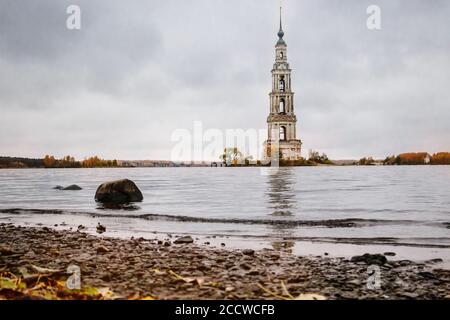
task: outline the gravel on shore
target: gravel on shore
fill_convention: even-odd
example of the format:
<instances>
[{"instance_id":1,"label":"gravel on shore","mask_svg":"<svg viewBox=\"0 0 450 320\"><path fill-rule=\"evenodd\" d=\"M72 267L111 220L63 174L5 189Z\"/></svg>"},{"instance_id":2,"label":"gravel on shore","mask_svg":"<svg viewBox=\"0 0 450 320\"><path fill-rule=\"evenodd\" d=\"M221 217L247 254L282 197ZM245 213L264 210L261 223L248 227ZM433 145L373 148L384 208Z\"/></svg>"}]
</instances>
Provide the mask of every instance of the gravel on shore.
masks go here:
<instances>
[{"instance_id":1,"label":"gravel on shore","mask_svg":"<svg viewBox=\"0 0 450 320\"><path fill-rule=\"evenodd\" d=\"M382 262L371 267L364 261L341 258L301 257L282 250L265 249L258 251L211 248L187 241L173 242L139 238L127 240L92 236L80 231L57 231L47 228L36 228L15 226L11 224L0 224L0 273L5 272L20 276L24 269L31 267L65 271L71 265L79 266L81 271L81 283L83 287L109 288L117 298L129 298L135 296L150 296L156 299L292 299L314 294L330 299L450 299L450 270L433 269L433 262L419 263L406 260ZM64 272L53 274L60 280L66 280L68 275ZM373 272L379 272L378 283L374 277Z\"/></svg>"}]
</instances>

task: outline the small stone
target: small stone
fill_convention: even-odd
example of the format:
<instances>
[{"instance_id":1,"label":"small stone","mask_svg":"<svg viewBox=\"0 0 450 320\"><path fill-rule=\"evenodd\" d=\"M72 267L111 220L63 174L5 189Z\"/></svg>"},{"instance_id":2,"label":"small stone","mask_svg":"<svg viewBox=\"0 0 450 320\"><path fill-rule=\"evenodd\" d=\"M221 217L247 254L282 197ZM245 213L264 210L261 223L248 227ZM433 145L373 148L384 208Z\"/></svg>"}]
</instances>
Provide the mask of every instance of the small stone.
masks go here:
<instances>
[{"instance_id":1,"label":"small stone","mask_svg":"<svg viewBox=\"0 0 450 320\"><path fill-rule=\"evenodd\" d=\"M101 276L100 279L106 282L112 281L111 280L111 276L109 274L105 274Z\"/></svg>"},{"instance_id":2,"label":"small stone","mask_svg":"<svg viewBox=\"0 0 450 320\"><path fill-rule=\"evenodd\" d=\"M357 286L361 285L361 281L357 279L349 281L349 283Z\"/></svg>"},{"instance_id":3,"label":"small stone","mask_svg":"<svg viewBox=\"0 0 450 320\"><path fill-rule=\"evenodd\" d=\"M227 245L225 243L221 243L221 246L224 247Z\"/></svg>"},{"instance_id":4,"label":"small stone","mask_svg":"<svg viewBox=\"0 0 450 320\"><path fill-rule=\"evenodd\" d=\"M51 254L55 256L59 256L61 253L59 250L55 249L51 249L50 252Z\"/></svg>"},{"instance_id":5,"label":"small stone","mask_svg":"<svg viewBox=\"0 0 450 320\"><path fill-rule=\"evenodd\" d=\"M98 224L96 228L96 232L100 234L104 233L105 231L106 233L106 227L105 227L99 223Z\"/></svg>"},{"instance_id":6,"label":"small stone","mask_svg":"<svg viewBox=\"0 0 450 320\"><path fill-rule=\"evenodd\" d=\"M240 268L244 269L245 270L250 270L251 268L248 264L244 263L242 263L241 265L240 263Z\"/></svg>"},{"instance_id":7,"label":"small stone","mask_svg":"<svg viewBox=\"0 0 450 320\"><path fill-rule=\"evenodd\" d=\"M435 258L437 259L432 259L426 262L433 263L442 263L443 261L443 259L439 258Z\"/></svg>"},{"instance_id":8,"label":"small stone","mask_svg":"<svg viewBox=\"0 0 450 320\"><path fill-rule=\"evenodd\" d=\"M259 275L260 273L261 272L255 269L250 270L248 273L247 271L247 275Z\"/></svg>"},{"instance_id":9,"label":"small stone","mask_svg":"<svg viewBox=\"0 0 450 320\"><path fill-rule=\"evenodd\" d=\"M412 264L412 261L408 260L402 260L398 261L398 264L401 266L408 266Z\"/></svg>"},{"instance_id":10,"label":"small stone","mask_svg":"<svg viewBox=\"0 0 450 320\"><path fill-rule=\"evenodd\" d=\"M387 256L396 256L396 253L394 252L385 252L384 255Z\"/></svg>"},{"instance_id":11,"label":"small stone","mask_svg":"<svg viewBox=\"0 0 450 320\"><path fill-rule=\"evenodd\" d=\"M419 272L418 274L424 278L429 279L438 279L433 273L424 271L425 272Z\"/></svg>"},{"instance_id":12,"label":"small stone","mask_svg":"<svg viewBox=\"0 0 450 320\"><path fill-rule=\"evenodd\" d=\"M166 247L172 246L171 245L170 241L165 241L163 245Z\"/></svg>"},{"instance_id":13,"label":"small stone","mask_svg":"<svg viewBox=\"0 0 450 320\"><path fill-rule=\"evenodd\" d=\"M414 293L402 293L402 296L406 297L410 299L416 299L420 296L418 294Z\"/></svg>"},{"instance_id":14,"label":"small stone","mask_svg":"<svg viewBox=\"0 0 450 320\"><path fill-rule=\"evenodd\" d=\"M176 244L190 244L194 242L193 238L190 236L186 236L178 238L173 242Z\"/></svg>"},{"instance_id":15,"label":"small stone","mask_svg":"<svg viewBox=\"0 0 450 320\"><path fill-rule=\"evenodd\" d=\"M255 251L251 249L246 249L241 252L245 255L252 256L255 254Z\"/></svg>"},{"instance_id":16,"label":"small stone","mask_svg":"<svg viewBox=\"0 0 450 320\"><path fill-rule=\"evenodd\" d=\"M101 245L97 247L97 253L106 253L110 251L108 248L102 245Z\"/></svg>"},{"instance_id":17,"label":"small stone","mask_svg":"<svg viewBox=\"0 0 450 320\"><path fill-rule=\"evenodd\" d=\"M29 258L35 258L36 256L35 252L33 250L29 250L24 256L24 257Z\"/></svg>"},{"instance_id":18,"label":"small stone","mask_svg":"<svg viewBox=\"0 0 450 320\"><path fill-rule=\"evenodd\" d=\"M4 246L0 246L0 254L5 256L8 255L12 255L14 253L12 249L10 247Z\"/></svg>"}]
</instances>

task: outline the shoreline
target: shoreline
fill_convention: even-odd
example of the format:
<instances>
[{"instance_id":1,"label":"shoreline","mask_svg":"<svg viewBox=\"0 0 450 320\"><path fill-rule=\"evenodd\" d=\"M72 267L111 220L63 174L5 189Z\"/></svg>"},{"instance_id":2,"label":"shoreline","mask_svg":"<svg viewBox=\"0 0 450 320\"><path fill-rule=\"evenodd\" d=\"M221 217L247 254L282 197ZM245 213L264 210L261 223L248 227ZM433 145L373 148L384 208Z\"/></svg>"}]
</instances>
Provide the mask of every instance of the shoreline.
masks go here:
<instances>
[{"instance_id":1,"label":"shoreline","mask_svg":"<svg viewBox=\"0 0 450 320\"><path fill-rule=\"evenodd\" d=\"M450 271L436 268L437 260L420 263L405 260L390 260L379 264L381 279L381 289L370 290L367 286L369 261L356 262L345 258L327 257L297 256L284 249L245 250L207 247L194 240L193 244L174 244L175 236L166 242L159 239L120 239L64 230L59 231L48 228L22 227L11 224L0 224L0 272L9 272L19 277L24 269L33 266L55 270L66 270L69 265L74 264L80 266L82 286L111 289L116 298L125 299L138 296L159 299L288 299L306 294L316 294L329 299L450 299ZM55 275L60 281L67 279L67 273Z\"/></svg>"},{"instance_id":2,"label":"shoreline","mask_svg":"<svg viewBox=\"0 0 450 320\"><path fill-rule=\"evenodd\" d=\"M0 222L13 224L19 226L40 228L45 227L60 231L68 231L77 230L78 226L83 225L83 231L91 235L103 237L112 237L126 240L132 237L166 241L171 240L172 235L196 237L197 243L206 244L210 248L228 248L238 250L248 249L259 250L270 248L277 250L281 248L298 256L318 256L350 259L353 255L361 255L367 253L374 254L388 252L393 252L392 260L409 260L420 263L436 259L443 259L435 266L443 269L450 270L450 253L449 244L438 238L398 238L376 237L341 237L322 234L317 236L274 232L249 230L250 226L258 226L258 224L236 224L239 228L230 233L230 225L217 223L211 224L206 223L198 224L196 217L193 222L178 221L167 220L162 216L150 214L150 224L139 222L143 218L147 219L147 215L137 216L124 214L119 216L92 212L72 211L52 209L0 209ZM346 219L333 221L339 223L335 227L339 228L351 221L370 225L376 222L384 224L393 222L383 220ZM99 222L107 227L107 232L101 235L96 234L96 227ZM335 229L329 223L319 223L324 231ZM319 221L308 221L308 229L311 222L314 229ZM442 227L446 227L443 223L438 224Z\"/></svg>"},{"instance_id":3,"label":"shoreline","mask_svg":"<svg viewBox=\"0 0 450 320\"><path fill-rule=\"evenodd\" d=\"M0 170L52 170L83 169L152 169L165 168L170 169L185 168L189 168L193 169L198 168L215 168L213 169L224 168L228 169L237 168L268 168L266 169L275 168L298 168L311 167L315 168L320 167L346 167L344 168L353 167L431 167L450 166L450 164L401 164L397 165L371 164L364 165L358 164L324 164L316 163L318 164L298 165L282 165L278 166L262 165L253 165L231 166L223 166L201 165L193 165L171 166L127 166L105 167L53 167L49 168L43 167L0 167Z\"/></svg>"}]
</instances>

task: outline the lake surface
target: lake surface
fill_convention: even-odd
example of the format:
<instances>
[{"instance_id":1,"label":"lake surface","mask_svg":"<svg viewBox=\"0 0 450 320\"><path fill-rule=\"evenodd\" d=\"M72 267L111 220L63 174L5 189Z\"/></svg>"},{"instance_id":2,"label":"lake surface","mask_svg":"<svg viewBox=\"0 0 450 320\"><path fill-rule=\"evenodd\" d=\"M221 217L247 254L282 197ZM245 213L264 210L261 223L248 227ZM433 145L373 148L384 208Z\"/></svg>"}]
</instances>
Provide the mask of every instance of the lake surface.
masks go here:
<instances>
[{"instance_id":1,"label":"lake surface","mask_svg":"<svg viewBox=\"0 0 450 320\"><path fill-rule=\"evenodd\" d=\"M137 236L152 237L156 234L193 234L201 238L226 239L231 246L287 246L302 254L320 254L327 250L348 254L380 250L396 251L399 257L417 258L439 257L450 262L450 166L391 166L387 167L314 167L282 168L272 175L259 168L152 168L0 170L0 222L12 222L17 224L57 226L64 222L66 226L86 225L93 231L98 221L108 226L108 236ZM128 178L136 182L144 196L144 201L136 205L135 210L110 210L102 208L93 200L96 189L103 181ZM80 191L61 191L52 189L57 185L67 186L76 183L84 189ZM13 208L24 209L15 211L6 210Z\"/></svg>"}]
</instances>

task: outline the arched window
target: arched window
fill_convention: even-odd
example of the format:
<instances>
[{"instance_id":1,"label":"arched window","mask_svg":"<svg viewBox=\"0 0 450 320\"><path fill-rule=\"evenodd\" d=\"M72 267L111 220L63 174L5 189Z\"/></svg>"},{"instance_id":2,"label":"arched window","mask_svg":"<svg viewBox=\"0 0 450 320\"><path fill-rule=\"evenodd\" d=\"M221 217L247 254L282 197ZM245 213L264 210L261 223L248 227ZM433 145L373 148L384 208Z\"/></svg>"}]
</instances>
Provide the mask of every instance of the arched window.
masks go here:
<instances>
[{"instance_id":1,"label":"arched window","mask_svg":"<svg viewBox=\"0 0 450 320\"><path fill-rule=\"evenodd\" d=\"M283 92L284 92L285 88L285 83L284 78L283 76L279 82L279 90Z\"/></svg>"},{"instance_id":2,"label":"arched window","mask_svg":"<svg viewBox=\"0 0 450 320\"><path fill-rule=\"evenodd\" d=\"M284 54L281 50L279 55L281 59L284 57Z\"/></svg>"},{"instance_id":3,"label":"arched window","mask_svg":"<svg viewBox=\"0 0 450 320\"><path fill-rule=\"evenodd\" d=\"M286 139L286 127L282 126L280 128L280 138L279 136L280 141L285 141Z\"/></svg>"},{"instance_id":4,"label":"arched window","mask_svg":"<svg viewBox=\"0 0 450 320\"><path fill-rule=\"evenodd\" d=\"M285 101L286 100L282 99L280 101L279 109L279 113L286 113L285 105Z\"/></svg>"}]
</instances>

